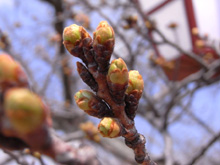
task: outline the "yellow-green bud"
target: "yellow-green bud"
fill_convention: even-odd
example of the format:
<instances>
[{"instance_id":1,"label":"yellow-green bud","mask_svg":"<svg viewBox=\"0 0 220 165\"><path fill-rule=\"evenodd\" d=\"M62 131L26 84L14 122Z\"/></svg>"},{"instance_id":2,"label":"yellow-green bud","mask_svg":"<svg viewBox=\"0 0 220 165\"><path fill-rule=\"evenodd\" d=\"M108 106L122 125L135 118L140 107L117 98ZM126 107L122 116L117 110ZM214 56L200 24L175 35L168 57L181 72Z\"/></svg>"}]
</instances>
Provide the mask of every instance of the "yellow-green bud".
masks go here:
<instances>
[{"instance_id":1,"label":"yellow-green bud","mask_svg":"<svg viewBox=\"0 0 220 165\"><path fill-rule=\"evenodd\" d=\"M101 21L96 29L97 30L93 33L93 37L94 43L92 44L103 44L101 45L105 44L106 41L111 40L109 39L115 40L114 32L112 27L105 21Z\"/></svg>"},{"instance_id":2,"label":"yellow-green bud","mask_svg":"<svg viewBox=\"0 0 220 165\"><path fill-rule=\"evenodd\" d=\"M6 92L4 99L4 107L5 113L12 125L15 130L20 133L23 134L29 133L33 131L39 127L43 122L45 118L44 110L44 106L41 99L35 94L30 91L29 89L23 88L12 88Z\"/></svg>"},{"instance_id":3,"label":"yellow-green bud","mask_svg":"<svg viewBox=\"0 0 220 165\"><path fill-rule=\"evenodd\" d=\"M135 70L131 70L130 72L129 70L129 79L128 86L126 92L128 94L129 94L135 91L139 93L141 97L141 93L142 94L144 87L144 82L142 77L139 73L139 72Z\"/></svg>"},{"instance_id":4,"label":"yellow-green bud","mask_svg":"<svg viewBox=\"0 0 220 165\"><path fill-rule=\"evenodd\" d=\"M118 120L108 117L106 117L102 119L98 126L98 129L101 135L104 137L114 138L120 136L121 134L121 127L117 121Z\"/></svg>"},{"instance_id":5,"label":"yellow-green bud","mask_svg":"<svg viewBox=\"0 0 220 165\"><path fill-rule=\"evenodd\" d=\"M66 41L70 41L74 46L75 44L75 43L81 39L81 28L83 28L75 24L73 24L69 26L64 29L63 36L63 40Z\"/></svg>"},{"instance_id":6,"label":"yellow-green bud","mask_svg":"<svg viewBox=\"0 0 220 165\"><path fill-rule=\"evenodd\" d=\"M113 116L113 113L107 105L100 99L96 96L91 91L87 90L81 90L75 94L74 98L76 103L80 109L84 110L84 112L91 116L97 117L98 118L102 118L106 116Z\"/></svg>"},{"instance_id":7,"label":"yellow-green bud","mask_svg":"<svg viewBox=\"0 0 220 165\"><path fill-rule=\"evenodd\" d=\"M9 56L10 55L5 54L1 54L0 57L0 86L4 87L3 88L8 85L16 85L18 86L27 85L27 78L25 74L20 65Z\"/></svg>"},{"instance_id":8,"label":"yellow-green bud","mask_svg":"<svg viewBox=\"0 0 220 165\"><path fill-rule=\"evenodd\" d=\"M112 61L109 68L107 78L109 82L110 80L110 82L115 84L119 84L123 85L128 83L128 70L125 62L120 58L118 59L116 59Z\"/></svg>"},{"instance_id":9,"label":"yellow-green bud","mask_svg":"<svg viewBox=\"0 0 220 165\"><path fill-rule=\"evenodd\" d=\"M91 100L95 95L91 92L87 90L81 90L75 94L74 98L76 103L80 109L85 110L83 111L91 110L91 106L90 108L89 103Z\"/></svg>"},{"instance_id":10,"label":"yellow-green bud","mask_svg":"<svg viewBox=\"0 0 220 165\"><path fill-rule=\"evenodd\" d=\"M81 26L75 25L77 24L73 24L69 26L64 29L63 34L63 41L64 39L63 43L67 50L71 53L71 52L75 47L80 45L81 41L86 38L90 38L89 41L90 44L91 38L88 32ZM81 46L83 45L82 43Z\"/></svg>"},{"instance_id":11,"label":"yellow-green bud","mask_svg":"<svg viewBox=\"0 0 220 165\"><path fill-rule=\"evenodd\" d=\"M41 153L39 152L34 152L33 155L35 157L38 159L42 158L41 157Z\"/></svg>"}]
</instances>

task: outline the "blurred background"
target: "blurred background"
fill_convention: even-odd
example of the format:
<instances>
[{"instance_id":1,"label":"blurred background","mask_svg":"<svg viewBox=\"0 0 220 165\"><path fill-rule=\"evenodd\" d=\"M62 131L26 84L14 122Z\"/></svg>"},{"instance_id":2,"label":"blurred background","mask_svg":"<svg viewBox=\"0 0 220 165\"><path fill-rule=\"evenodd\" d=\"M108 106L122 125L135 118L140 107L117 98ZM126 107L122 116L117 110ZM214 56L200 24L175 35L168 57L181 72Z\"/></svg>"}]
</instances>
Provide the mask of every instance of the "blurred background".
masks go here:
<instances>
[{"instance_id":1,"label":"blurred background","mask_svg":"<svg viewBox=\"0 0 220 165\"><path fill-rule=\"evenodd\" d=\"M76 58L70 55L64 48L62 42L62 33L64 28L72 24L83 25L91 35L100 21L105 20L112 26L115 32L116 40L114 52L111 59L122 57L130 70L138 70L144 78L145 88L135 120L137 130L145 136L147 141L146 146L153 160L159 164L172 165L176 164L216 165L220 164L220 91L219 77L210 77L204 79L205 72L200 64L187 57L193 53L210 65L219 59L220 19L220 1L216 0L135 0L131 1L125 0L0 0L0 53L8 53L21 63L28 76L32 90L42 97L46 103L50 106L53 119L53 127L59 136L76 147L89 144L97 154L97 157L103 165L135 164L134 157L131 149L127 148L122 138L112 139L103 138L96 132L96 126L100 121L83 113L76 105L73 99L74 94L81 89L89 88L81 81L76 69ZM21 152L14 152L30 164L42 164L38 160ZM0 164L5 165L16 164L11 156L2 152ZM42 157L45 164L57 164L46 157ZM219 69L214 72L220 73Z\"/></svg>"}]
</instances>

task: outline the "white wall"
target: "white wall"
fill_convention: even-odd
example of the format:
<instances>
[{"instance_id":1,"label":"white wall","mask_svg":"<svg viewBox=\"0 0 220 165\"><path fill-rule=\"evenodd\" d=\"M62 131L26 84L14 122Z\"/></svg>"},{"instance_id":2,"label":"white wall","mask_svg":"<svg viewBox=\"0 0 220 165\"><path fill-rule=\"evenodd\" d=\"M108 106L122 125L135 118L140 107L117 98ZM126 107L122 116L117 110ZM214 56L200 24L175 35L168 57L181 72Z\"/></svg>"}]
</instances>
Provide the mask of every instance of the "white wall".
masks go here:
<instances>
[{"instance_id":1,"label":"white wall","mask_svg":"<svg viewBox=\"0 0 220 165\"><path fill-rule=\"evenodd\" d=\"M159 29L165 34L167 38L176 43L184 49L188 51L191 50L191 41L190 32L188 27L188 23L186 19L186 14L185 12L183 0L175 0L165 6L158 11L151 15L151 19L155 19L157 23ZM210 39L220 40L220 0L193 0L193 4L195 12L195 15L198 27L201 34L209 33ZM176 56L178 52L174 49L167 45L163 45L158 48L163 56L168 59L171 59ZM158 5L165 0L140 0L143 10L147 12ZM177 30L178 42L176 39L172 31L167 27L171 22L175 22L179 25ZM158 39L158 36L153 36L157 39Z\"/></svg>"},{"instance_id":2,"label":"white wall","mask_svg":"<svg viewBox=\"0 0 220 165\"><path fill-rule=\"evenodd\" d=\"M220 1L218 0L193 0L193 4L195 8L195 13L198 27L201 34L203 34L208 33L211 39L220 40Z\"/></svg>"}]
</instances>

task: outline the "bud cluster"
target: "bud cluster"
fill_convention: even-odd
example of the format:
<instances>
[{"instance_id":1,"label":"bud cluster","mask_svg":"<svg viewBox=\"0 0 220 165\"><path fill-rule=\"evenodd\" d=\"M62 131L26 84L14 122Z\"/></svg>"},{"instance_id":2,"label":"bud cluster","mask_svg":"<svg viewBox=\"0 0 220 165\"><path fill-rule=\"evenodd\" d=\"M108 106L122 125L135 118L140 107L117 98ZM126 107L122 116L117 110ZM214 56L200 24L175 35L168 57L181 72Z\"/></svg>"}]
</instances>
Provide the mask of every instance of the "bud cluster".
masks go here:
<instances>
[{"instance_id":1,"label":"bud cluster","mask_svg":"<svg viewBox=\"0 0 220 165\"><path fill-rule=\"evenodd\" d=\"M107 72L108 67L110 58L114 48L115 39L114 36L114 32L111 26L110 27L106 21L101 21L96 30L93 34L93 42L88 32L81 26L79 26L75 24L69 26L64 29L63 36L63 40L64 45L69 52L71 54L76 57L78 57L89 67L93 66L97 64L97 69L101 72ZM90 51L92 47L94 51Z\"/></svg>"},{"instance_id":2,"label":"bud cluster","mask_svg":"<svg viewBox=\"0 0 220 165\"><path fill-rule=\"evenodd\" d=\"M74 24L64 29L63 36L64 44L69 53L81 59L83 63L77 61L77 69L81 78L96 94L87 90L81 90L75 94L74 99L79 108L91 116L97 117L98 118L103 118L98 127L99 132L105 137L114 138L112 137L122 136L123 128L120 123L120 118L118 121L117 112L112 107L115 105L124 107L122 110L127 117L133 121L138 107L138 103L143 91L144 83L142 78L138 71L131 71L129 72L125 62L120 58L116 59L109 63L114 48L115 38L113 28L105 21L101 21L96 29L93 33L93 41L84 28Z\"/></svg>"}]
</instances>

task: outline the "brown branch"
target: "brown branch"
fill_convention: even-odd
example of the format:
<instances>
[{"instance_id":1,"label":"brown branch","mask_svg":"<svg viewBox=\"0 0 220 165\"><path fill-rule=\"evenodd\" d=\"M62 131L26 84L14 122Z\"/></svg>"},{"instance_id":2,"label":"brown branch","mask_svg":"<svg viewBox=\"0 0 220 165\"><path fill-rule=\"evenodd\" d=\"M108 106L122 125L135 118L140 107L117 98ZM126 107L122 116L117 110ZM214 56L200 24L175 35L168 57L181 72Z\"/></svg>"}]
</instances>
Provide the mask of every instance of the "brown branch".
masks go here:
<instances>
[{"instance_id":1,"label":"brown branch","mask_svg":"<svg viewBox=\"0 0 220 165\"><path fill-rule=\"evenodd\" d=\"M114 46L114 37L107 40L103 43L99 43L98 39L94 37L93 45L92 46L91 38L88 34L83 28L79 27L80 29L71 33L79 32L82 38L74 43L73 43L68 40L64 40L64 44L67 49L73 56L78 57L83 60L84 64L88 66L89 76L91 74L95 81L98 85L98 89L95 96L91 92L83 90L79 91L75 96L76 102L78 105L82 105L85 103L80 101L85 97L84 94L87 96L88 104L84 110L83 106L78 106L81 108L88 114L99 118L101 113L102 117L104 117L108 111L102 111L99 107L99 109L95 108L98 107L97 97L103 100L107 107L109 107L111 112L113 113L112 117L116 118L119 122L122 130L120 135L125 138L125 142L127 146L133 149L135 155L135 159L138 163L142 163L148 165L155 164L150 158L146 151L145 144L146 142L144 136L138 133L134 124L134 121L127 116L125 106L125 91L127 87L128 83L128 74L127 67L123 70L125 75L127 75L127 81L123 84L115 84L106 76L109 76L108 69L109 71L109 62ZM111 28L105 22L101 22L97 29L97 34L99 28ZM140 94L137 88L133 95L138 100L140 99L142 92L142 88ZM73 30L70 25L64 31L64 36L68 36L69 32ZM119 59L119 63L126 66L126 65L122 59ZM114 34L113 29L111 29L110 33ZM78 67L82 67L82 65L78 63ZM79 73L81 74L83 70L81 68ZM80 76L85 80L87 79L83 76ZM81 50L88 50L86 53ZM94 36L96 36L96 32L94 32ZM88 69L84 68L84 71L86 71ZM115 95L114 92L119 94ZM89 51L92 54L88 54ZM138 82L141 84L142 82ZM91 85L90 83L87 85Z\"/></svg>"},{"instance_id":2,"label":"brown branch","mask_svg":"<svg viewBox=\"0 0 220 165\"><path fill-rule=\"evenodd\" d=\"M9 156L19 164L22 165L27 165L29 164L25 161L21 161L20 157L21 159L20 155L17 155L10 151L6 149L3 149L4 153L8 154Z\"/></svg>"},{"instance_id":3,"label":"brown branch","mask_svg":"<svg viewBox=\"0 0 220 165\"><path fill-rule=\"evenodd\" d=\"M150 97L145 93L143 93L143 98L147 101L149 108L147 109L149 109L153 112L154 116L158 118L159 117L161 116L155 106L154 103Z\"/></svg>"},{"instance_id":4,"label":"brown branch","mask_svg":"<svg viewBox=\"0 0 220 165\"><path fill-rule=\"evenodd\" d=\"M52 77L51 75L55 72L57 64L60 59L59 60L58 56L55 56L55 60L53 61L51 66L51 70L48 74L44 82L42 87L39 91L38 93L42 95L45 93L48 86Z\"/></svg>"},{"instance_id":5,"label":"brown branch","mask_svg":"<svg viewBox=\"0 0 220 165\"><path fill-rule=\"evenodd\" d=\"M72 97L72 90L70 77L66 72L66 70L70 70L69 62L66 60L64 60L63 64L61 68L62 79L63 83L64 92L65 100L69 102L70 103L72 103L73 98ZM60 15L60 14L64 12L63 5L63 1L59 0L42 0L49 3L55 8L55 12L56 16L60 21L55 21L54 24L55 29L58 33L61 37L63 32L64 26L64 22L63 20L58 18ZM64 59L66 58L65 50L61 40L58 44L59 46L59 53L62 59Z\"/></svg>"},{"instance_id":6,"label":"brown branch","mask_svg":"<svg viewBox=\"0 0 220 165\"><path fill-rule=\"evenodd\" d=\"M220 139L220 131L218 134L214 135L211 139L206 145L201 148L199 152L197 152L197 156L196 154L192 159L193 160L191 160L186 164L188 165L192 165L196 163L206 152L207 151L209 150L212 145Z\"/></svg>"},{"instance_id":7,"label":"brown branch","mask_svg":"<svg viewBox=\"0 0 220 165\"><path fill-rule=\"evenodd\" d=\"M124 128L124 131L123 136L125 139L126 145L134 150L135 154L135 158L138 163L142 163L144 162L147 164L154 164L156 163L152 162L150 158L146 152L145 145L145 139L143 135L139 134L138 133L135 126L133 121L128 118L125 112L125 105L123 104L116 104L108 90L109 89L108 85L106 81L106 75L104 74L98 74L96 70L90 69L89 70L90 72L93 76L97 83L99 87L97 92L97 96L102 99L109 105L113 112L115 117L118 119Z\"/></svg>"},{"instance_id":8,"label":"brown branch","mask_svg":"<svg viewBox=\"0 0 220 165\"><path fill-rule=\"evenodd\" d=\"M165 163L166 165L170 165L174 164L173 157L173 150L172 145L173 147L172 142L173 144L172 139L169 133L168 133L165 129L162 133L164 137L164 145L165 143L164 151Z\"/></svg>"}]
</instances>

